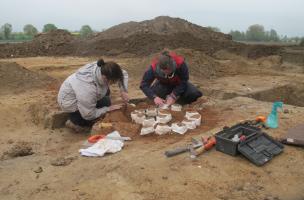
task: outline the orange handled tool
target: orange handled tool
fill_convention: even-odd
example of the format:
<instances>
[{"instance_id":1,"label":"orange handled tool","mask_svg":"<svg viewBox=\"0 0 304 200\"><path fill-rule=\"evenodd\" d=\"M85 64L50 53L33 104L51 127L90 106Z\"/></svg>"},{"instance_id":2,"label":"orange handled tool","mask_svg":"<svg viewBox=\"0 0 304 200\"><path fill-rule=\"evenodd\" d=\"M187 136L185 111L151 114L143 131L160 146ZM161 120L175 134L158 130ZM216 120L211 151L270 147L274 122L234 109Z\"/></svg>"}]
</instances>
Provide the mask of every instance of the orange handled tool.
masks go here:
<instances>
[{"instance_id":1,"label":"orange handled tool","mask_svg":"<svg viewBox=\"0 0 304 200\"><path fill-rule=\"evenodd\" d=\"M196 156L200 155L201 154L206 151L210 150L216 143L216 141L215 137L210 137L210 138L206 140L208 141L205 141L204 145L196 150Z\"/></svg>"},{"instance_id":2,"label":"orange handled tool","mask_svg":"<svg viewBox=\"0 0 304 200\"><path fill-rule=\"evenodd\" d=\"M131 140L131 138L129 137L123 137L109 136L101 134L97 135L94 135L89 137L88 140L89 143L95 143L101 139L106 139L119 140L128 141L126 140Z\"/></svg>"},{"instance_id":3,"label":"orange handled tool","mask_svg":"<svg viewBox=\"0 0 304 200\"><path fill-rule=\"evenodd\" d=\"M88 142L93 143L95 143L101 139L105 137L105 135L92 135L94 136L91 136L88 138Z\"/></svg>"}]
</instances>

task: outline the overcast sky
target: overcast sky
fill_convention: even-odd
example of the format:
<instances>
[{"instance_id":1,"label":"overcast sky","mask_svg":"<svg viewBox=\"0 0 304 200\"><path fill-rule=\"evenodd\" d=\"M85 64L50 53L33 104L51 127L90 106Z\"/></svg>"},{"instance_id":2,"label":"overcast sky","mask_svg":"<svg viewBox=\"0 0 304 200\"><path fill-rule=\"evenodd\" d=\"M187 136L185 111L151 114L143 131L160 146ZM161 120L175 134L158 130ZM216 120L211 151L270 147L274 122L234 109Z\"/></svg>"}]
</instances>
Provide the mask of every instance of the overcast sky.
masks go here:
<instances>
[{"instance_id":1,"label":"overcast sky","mask_svg":"<svg viewBox=\"0 0 304 200\"><path fill-rule=\"evenodd\" d=\"M89 25L95 30L99 31L117 24L130 21L139 21L151 19L161 15L183 18L193 23L203 26L212 26L220 28L221 31L226 33L232 30L246 31L249 26L255 24L260 24L264 26L265 30L275 29L279 35L298 36L304 36L304 0L183 0L85 0L0 0L0 27L5 23L10 23L13 27L13 31L22 31L25 24L32 24L41 31L44 24L53 23L59 28L71 30L79 30L82 25Z\"/></svg>"}]
</instances>

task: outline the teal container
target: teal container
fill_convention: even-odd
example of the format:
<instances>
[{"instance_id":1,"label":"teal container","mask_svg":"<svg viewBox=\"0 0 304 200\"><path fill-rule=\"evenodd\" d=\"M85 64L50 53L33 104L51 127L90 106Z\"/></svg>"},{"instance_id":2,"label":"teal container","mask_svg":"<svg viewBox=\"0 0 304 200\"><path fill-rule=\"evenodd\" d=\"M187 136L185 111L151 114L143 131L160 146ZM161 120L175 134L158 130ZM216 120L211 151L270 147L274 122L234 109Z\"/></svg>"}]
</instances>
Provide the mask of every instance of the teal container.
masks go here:
<instances>
[{"instance_id":1,"label":"teal container","mask_svg":"<svg viewBox=\"0 0 304 200\"><path fill-rule=\"evenodd\" d=\"M274 102L273 104L271 113L269 114L267 118L266 125L270 128L278 128L278 119L277 110L278 108L282 108L283 104L283 102L281 102L277 101L279 102Z\"/></svg>"}]
</instances>

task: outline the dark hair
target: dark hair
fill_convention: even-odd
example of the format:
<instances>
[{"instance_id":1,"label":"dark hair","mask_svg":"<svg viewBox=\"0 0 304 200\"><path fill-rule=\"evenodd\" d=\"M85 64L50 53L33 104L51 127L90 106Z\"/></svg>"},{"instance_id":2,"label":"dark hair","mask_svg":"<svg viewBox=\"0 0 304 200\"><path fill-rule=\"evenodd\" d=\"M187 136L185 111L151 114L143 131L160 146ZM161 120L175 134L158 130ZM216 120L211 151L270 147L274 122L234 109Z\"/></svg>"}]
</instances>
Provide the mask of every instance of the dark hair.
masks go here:
<instances>
[{"instance_id":1,"label":"dark hair","mask_svg":"<svg viewBox=\"0 0 304 200\"><path fill-rule=\"evenodd\" d=\"M123 73L121 67L117 63L113 62L104 62L104 60L103 59L99 59L97 62L97 66L100 68L101 74L105 76L109 81L113 81L114 83L119 82L121 83L123 87L125 87L124 84L123 79L124 81Z\"/></svg>"},{"instance_id":2,"label":"dark hair","mask_svg":"<svg viewBox=\"0 0 304 200\"><path fill-rule=\"evenodd\" d=\"M163 51L159 57L159 66L161 69L172 68L174 64L170 55L168 51Z\"/></svg>"}]
</instances>

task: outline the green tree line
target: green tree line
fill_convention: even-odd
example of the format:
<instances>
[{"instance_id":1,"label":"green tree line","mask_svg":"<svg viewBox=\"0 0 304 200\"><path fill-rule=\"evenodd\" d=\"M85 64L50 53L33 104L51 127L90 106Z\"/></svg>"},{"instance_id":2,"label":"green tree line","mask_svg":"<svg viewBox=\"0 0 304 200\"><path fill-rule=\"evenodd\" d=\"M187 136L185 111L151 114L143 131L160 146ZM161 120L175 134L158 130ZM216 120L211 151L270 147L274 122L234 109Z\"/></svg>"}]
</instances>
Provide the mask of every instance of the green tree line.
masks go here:
<instances>
[{"instance_id":1,"label":"green tree line","mask_svg":"<svg viewBox=\"0 0 304 200\"><path fill-rule=\"evenodd\" d=\"M294 37L280 36L277 32L276 30L272 29L269 31L265 30L263 26L258 24L256 24L248 27L247 31L243 32L236 30L231 30L229 34L231 35L233 40L239 41L243 41L262 42L279 42L294 43L302 45L304 42L304 37Z\"/></svg>"},{"instance_id":2,"label":"green tree line","mask_svg":"<svg viewBox=\"0 0 304 200\"><path fill-rule=\"evenodd\" d=\"M37 28L31 24L26 24L23 28L23 32L13 32L13 27L10 23L6 23L0 27L0 40L9 40L16 41L29 40L33 39L34 36L39 33ZM94 33L94 32L89 25L83 25L80 29L79 31L72 32L73 34L78 35L82 37L87 37ZM54 30L58 29L55 24L50 23L43 25L42 33L45 33Z\"/></svg>"}]
</instances>

